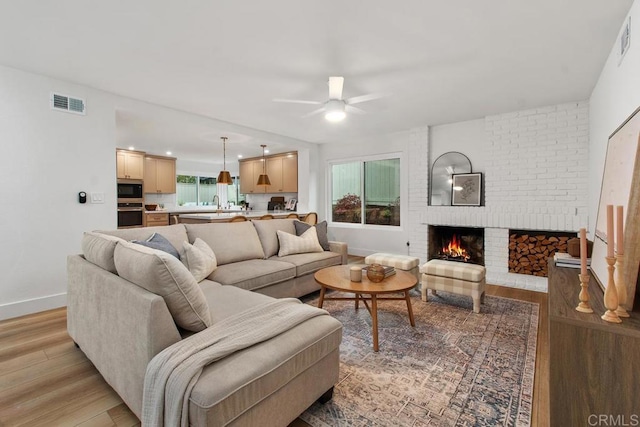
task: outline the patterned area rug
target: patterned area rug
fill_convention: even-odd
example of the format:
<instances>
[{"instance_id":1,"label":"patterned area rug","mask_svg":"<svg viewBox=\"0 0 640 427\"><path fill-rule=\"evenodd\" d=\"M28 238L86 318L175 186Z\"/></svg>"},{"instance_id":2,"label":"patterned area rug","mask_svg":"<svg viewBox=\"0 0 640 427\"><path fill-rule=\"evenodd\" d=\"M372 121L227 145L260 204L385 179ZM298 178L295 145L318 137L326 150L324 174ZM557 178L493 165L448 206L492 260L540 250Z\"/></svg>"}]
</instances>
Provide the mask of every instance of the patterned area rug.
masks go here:
<instances>
[{"instance_id":1,"label":"patterned area rug","mask_svg":"<svg viewBox=\"0 0 640 427\"><path fill-rule=\"evenodd\" d=\"M371 318L365 307L355 311L353 301L326 301L323 307L344 324L341 352L340 380L335 389L332 401L324 405L316 403L299 417L314 427L332 426L530 426L538 319L538 304L487 296L479 314L472 313L472 298L441 292L426 303L420 300L419 292L411 291L416 328L410 326L405 301L381 301L378 306L380 352L372 351ZM306 303L316 305L317 299Z\"/></svg>"}]
</instances>

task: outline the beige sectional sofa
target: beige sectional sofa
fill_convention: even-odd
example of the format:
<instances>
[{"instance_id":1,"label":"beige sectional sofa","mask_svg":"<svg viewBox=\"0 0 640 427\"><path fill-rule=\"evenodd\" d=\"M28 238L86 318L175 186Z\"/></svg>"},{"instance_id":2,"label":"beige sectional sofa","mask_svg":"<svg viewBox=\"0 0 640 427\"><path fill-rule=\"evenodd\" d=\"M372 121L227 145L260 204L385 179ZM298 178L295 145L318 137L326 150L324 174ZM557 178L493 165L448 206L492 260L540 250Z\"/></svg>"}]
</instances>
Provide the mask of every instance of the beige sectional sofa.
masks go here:
<instances>
[{"instance_id":1,"label":"beige sectional sofa","mask_svg":"<svg viewBox=\"0 0 640 427\"><path fill-rule=\"evenodd\" d=\"M68 330L71 337L136 415L141 417L145 371L150 360L164 349L194 334L200 327L191 328L193 317L185 322L176 311L205 310L206 325L212 324L278 297L298 297L319 289L311 273L323 267L347 263L347 247L345 243L329 242L331 251L295 254L279 257L278 230L295 235L294 219L271 220L233 223L188 224L86 233L83 239L83 254L68 257ZM330 398L333 386L338 380L339 350L342 334L342 325L330 316L322 315L307 320L279 335L229 355L205 367L190 395L188 407L189 424L214 426L235 425L286 426L316 400ZM148 239L154 232L162 235L177 249L200 238L213 250L218 267L206 278L197 283L187 268L171 255L149 248L138 249L127 241ZM190 282L190 292L197 292L197 304L182 289L170 295L151 292L155 282L166 281ZM169 299L177 296L184 299L177 303Z\"/></svg>"}]
</instances>

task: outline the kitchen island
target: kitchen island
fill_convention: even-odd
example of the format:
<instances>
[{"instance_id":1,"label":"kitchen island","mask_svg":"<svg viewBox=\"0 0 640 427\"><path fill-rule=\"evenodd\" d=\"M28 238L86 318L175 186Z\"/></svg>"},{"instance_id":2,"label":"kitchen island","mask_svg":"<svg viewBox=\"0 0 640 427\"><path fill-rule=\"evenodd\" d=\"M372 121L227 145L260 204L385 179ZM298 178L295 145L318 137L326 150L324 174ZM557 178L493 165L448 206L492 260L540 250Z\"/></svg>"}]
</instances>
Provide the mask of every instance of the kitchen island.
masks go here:
<instances>
[{"instance_id":1,"label":"kitchen island","mask_svg":"<svg viewBox=\"0 0 640 427\"><path fill-rule=\"evenodd\" d=\"M284 218L293 213L297 215L300 220L305 217L306 213L287 211L255 211L251 210L250 211L211 213L182 213L178 215L179 221L181 223L202 223L225 222L229 222L233 218L237 216L243 216L250 220L255 219L259 219L264 215L270 214L275 218Z\"/></svg>"}]
</instances>

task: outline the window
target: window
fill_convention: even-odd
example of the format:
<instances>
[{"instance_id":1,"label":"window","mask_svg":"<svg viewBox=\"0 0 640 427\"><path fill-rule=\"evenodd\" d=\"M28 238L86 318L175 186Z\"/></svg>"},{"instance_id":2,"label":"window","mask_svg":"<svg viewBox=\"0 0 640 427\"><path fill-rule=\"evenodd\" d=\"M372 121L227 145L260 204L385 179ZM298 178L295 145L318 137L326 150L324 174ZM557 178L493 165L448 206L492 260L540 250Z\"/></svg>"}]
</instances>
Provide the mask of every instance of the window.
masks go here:
<instances>
[{"instance_id":1,"label":"window","mask_svg":"<svg viewBox=\"0 0 640 427\"><path fill-rule=\"evenodd\" d=\"M226 206L228 202L231 205L239 205L241 201L244 201L244 195L238 194L239 182L239 177L233 177L234 184L230 185L226 185L227 189L226 194L219 194L216 178L185 175L177 175L177 185L176 189L177 197L177 202L179 206L201 206L214 205L213 199L217 193L220 197L218 202L222 206Z\"/></svg>"},{"instance_id":2,"label":"window","mask_svg":"<svg viewBox=\"0 0 640 427\"><path fill-rule=\"evenodd\" d=\"M377 160L349 162L332 164L330 168L332 194L331 192L332 222L396 226L400 226L400 158L386 158Z\"/></svg>"}]
</instances>

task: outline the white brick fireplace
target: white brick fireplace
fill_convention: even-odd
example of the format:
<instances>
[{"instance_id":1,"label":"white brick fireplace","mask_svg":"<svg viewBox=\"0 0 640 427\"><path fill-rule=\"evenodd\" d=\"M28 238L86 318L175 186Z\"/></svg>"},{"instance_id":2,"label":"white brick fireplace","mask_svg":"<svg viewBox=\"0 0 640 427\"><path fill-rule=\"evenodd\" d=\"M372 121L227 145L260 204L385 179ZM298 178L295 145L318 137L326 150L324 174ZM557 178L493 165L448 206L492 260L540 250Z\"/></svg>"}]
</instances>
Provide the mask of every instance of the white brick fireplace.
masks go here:
<instances>
[{"instance_id":1,"label":"white brick fireplace","mask_svg":"<svg viewBox=\"0 0 640 427\"><path fill-rule=\"evenodd\" d=\"M417 129L413 132L409 144L409 166L410 170L409 201L410 254L424 259L428 244L428 225L440 225L485 228L485 259L488 283L505 285L546 292L546 278L508 273L508 229L556 231L575 231L588 225L588 141L589 122L588 102L584 101L485 117L484 125L487 147L481 151L482 159L470 157L471 163L483 165L483 171L474 167L473 172L483 172L485 204L479 207L428 206L429 169L434 160L429 152L430 143L428 128ZM465 146L456 146L454 141L450 150L465 153ZM477 147L468 149L478 154Z\"/></svg>"}]
</instances>

